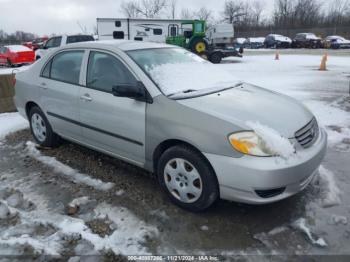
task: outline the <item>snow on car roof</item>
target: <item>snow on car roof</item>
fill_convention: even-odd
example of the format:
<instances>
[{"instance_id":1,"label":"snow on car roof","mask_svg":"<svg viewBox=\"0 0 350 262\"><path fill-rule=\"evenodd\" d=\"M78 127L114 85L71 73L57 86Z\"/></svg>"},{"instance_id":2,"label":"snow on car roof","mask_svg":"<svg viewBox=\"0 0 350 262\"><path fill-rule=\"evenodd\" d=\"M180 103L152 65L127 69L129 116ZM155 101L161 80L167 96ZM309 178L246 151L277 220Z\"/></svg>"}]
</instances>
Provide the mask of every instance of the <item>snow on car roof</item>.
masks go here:
<instances>
[{"instance_id":1,"label":"snow on car roof","mask_svg":"<svg viewBox=\"0 0 350 262\"><path fill-rule=\"evenodd\" d=\"M118 48L124 51L143 49L160 48L171 47L171 45L156 43L150 42L146 42L127 40L104 40L100 41L95 41L83 42L71 44L66 47L78 47L89 48L105 46Z\"/></svg>"},{"instance_id":2,"label":"snow on car roof","mask_svg":"<svg viewBox=\"0 0 350 262\"><path fill-rule=\"evenodd\" d=\"M21 45L9 45L4 47L8 48L11 52L22 52L31 51L33 50L25 46Z\"/></svg>"},{"instance_id":3,"label":"snow on car roof","mask_svg":"<svg viewBox=\"0 0 350 262\"><path fill-rule=\"evenodd\" d=\"M252 38L248 38L249 43L250 42L259 43L263 43L265 41L265 37L250 37Z\"/></svg>"}]
</instances>

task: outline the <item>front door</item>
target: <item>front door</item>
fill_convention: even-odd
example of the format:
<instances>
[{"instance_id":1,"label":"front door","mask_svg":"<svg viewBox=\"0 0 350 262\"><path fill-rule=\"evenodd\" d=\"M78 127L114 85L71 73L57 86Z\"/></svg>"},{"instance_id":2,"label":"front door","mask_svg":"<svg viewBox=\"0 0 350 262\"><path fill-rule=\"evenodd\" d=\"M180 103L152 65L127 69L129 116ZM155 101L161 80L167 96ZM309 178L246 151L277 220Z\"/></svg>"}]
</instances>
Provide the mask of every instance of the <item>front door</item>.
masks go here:
<instances>
[{"instance_id":1,"label":"front door","mask_svg":"<svg viewBox=\"0 0 350 262\"><path fill-rule=\"evenodd\" d=\"M141 166L144 164L145 152L145 117L146 103L123 97L117 97L112 94L112 87L120 84L127 85L133 85L137 83L136 77L131 72L123 62L113 55L108 53L91 51L89 56L86 77L86 88L81 87L79 104L80 108L80 120L82 124L83 138L90 145L106 152L111 153Z\"/></svg>"}]
</instances>

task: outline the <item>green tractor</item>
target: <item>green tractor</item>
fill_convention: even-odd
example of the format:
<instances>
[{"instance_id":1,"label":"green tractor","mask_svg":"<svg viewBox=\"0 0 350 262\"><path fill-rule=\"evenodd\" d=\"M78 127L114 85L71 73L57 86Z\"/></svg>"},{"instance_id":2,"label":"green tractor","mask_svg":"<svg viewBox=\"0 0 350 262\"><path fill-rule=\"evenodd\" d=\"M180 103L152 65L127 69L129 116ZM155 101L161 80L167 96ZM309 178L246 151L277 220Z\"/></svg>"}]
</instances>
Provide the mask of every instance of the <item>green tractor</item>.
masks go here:
<instances>
[{"instance_id":1,"label":"green tractor","mask_svg":"<svg viewBox=\"0 0 350 262\"><path fill-rule=\"evenodd\" d=\"M187 49L195 53L200 55L204 54L208 51L209 45L206 39L205 40L206 34L206 22L203 20L189 20L181 23L181 28L178 28L178 25L174 24L169 25L169 35L166 40L166 43L182 47Z\"/></svg>"}]
</instances>

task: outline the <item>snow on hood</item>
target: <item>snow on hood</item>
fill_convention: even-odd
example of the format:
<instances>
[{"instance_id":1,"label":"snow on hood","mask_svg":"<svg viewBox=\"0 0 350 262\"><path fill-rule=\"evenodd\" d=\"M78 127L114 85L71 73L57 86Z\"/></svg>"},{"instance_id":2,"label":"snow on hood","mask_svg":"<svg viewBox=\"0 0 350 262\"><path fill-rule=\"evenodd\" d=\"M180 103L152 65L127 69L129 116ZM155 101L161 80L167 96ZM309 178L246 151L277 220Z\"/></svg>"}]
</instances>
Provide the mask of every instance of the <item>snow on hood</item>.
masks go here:
<instances>
[{"instance_id":1,"label":"snow on hood","mask_svg":"<svg viewBox=\"0 0 350 262\"><path fill-rule=\"evenodd\" d=\"M304 106L293 98L252 85L245 83L240 86L223 91L220 91L220 96L214 93L192 99L176 100L181 104L211 115L238 126L243 130L247 130L246 121L259 122L277 131L282 136L289 139L294 137L296 132L312 120L313 116L311 112Z\"/></svg>"},{"instance_id":2,"label":"snow on hood","mask_svg":"<svg viewBox=\"0 0 350 262\"><path fill-rule=\"evenodd\" d=\"M33 51L33 50L25 46L21 45L12 45L8 46L5 46L10 49L11 52L24 52Z\"/></svg>"},{"instance_id":3,"label":"snow on hood","mask_svg":"<svg viewBox=\"0 0 350 262\"><path fill-rule=\"evenodd\" d=\"M148 71L152 78L156 82L163 93L168 96L173 94L180 93L187 90L191 90L202 91L207 90L228 88L240 82L236 77L221 67L207 62L202 63L196 62L190 62L188 63L170 63L152 67Z\"/></svg>"},{"instance_id":4,"label":"snow on hood","mask_svg":"<svg viewBox=\"0 0 350 262\"><path fill-rule=\"evenodd\" d=\"M264 37L257 37L255 38L248 38L249 42L252 43L264 43L265 39Z\"/></svg>"},{"instance_id":5,"label":"snow on hood","mask_svg":"<svg viewBox=\"0 0 350 262\"><path fill-rule=\"evenodd\" d=\"M285 159L287 159L291 157L295 154L295 149L289 140L281 135L281 134L272 128L262 124L258 121L254 122L250 121L247 121L246 124L249 127L261 138L262 138L265 143L267 148L273 152L274 152L279 156Z\"/></svg>"},{"instance_id":6,"label":"snow on hood","mask_svg":"<svg viewBox=\"0 0 350 262\"><path fill-rule=\"evenodd\" d=\"M274 35L276 41L278 41L292 43L292 40L288 37L287 37L280 35Z\"/></svg>"},{"instance_id":7,"label":"snow on hood","mask_svg":"<svg viewBox=\"0 0 350 262\"><path fill-rule=\"evenodd\" d=\"M238 38L234 41L239 44L243 44L248 40L246 38Z\"/></svg>"},{"instance_id":8,"label":"snow on hood","mask_svg":"<svg viewBox=\"0 0 350 262\"><path fill-rule=\"evenodd\" d=\"M306 37L307 39L314 40L319 40L322 39L313 34L307 34Z\"/></svg>"},{"instance_id":9,"label":"snow on hood","mask_svg":"<svg viewBox=\"0 0 350 262\"><path fill-rule=\"evenodd\" d=\"M344 38L340 38L336 39L336 42L342 44L350 44L350 40L348 40Z\"/></svg>"}]
</instances>

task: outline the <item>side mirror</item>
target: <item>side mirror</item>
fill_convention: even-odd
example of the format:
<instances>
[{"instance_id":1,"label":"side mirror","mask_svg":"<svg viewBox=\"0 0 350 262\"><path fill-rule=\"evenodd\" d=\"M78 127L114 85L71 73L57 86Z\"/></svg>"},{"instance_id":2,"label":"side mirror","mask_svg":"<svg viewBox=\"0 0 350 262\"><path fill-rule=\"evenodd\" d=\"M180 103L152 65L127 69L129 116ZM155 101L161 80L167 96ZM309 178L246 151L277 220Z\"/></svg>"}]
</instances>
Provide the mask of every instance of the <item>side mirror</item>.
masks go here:
<instances>
[{"instance_id":1,"label":"side mirror","mask_svg":"<svg viewBox=\"0 0 350 262\"><path fill-rule=\"evenodd\" d=\"M142 82L138 82L135 84L119 84L115 86L113 86L112 90L112 94L117 97L124 97L134 99L138 101L144 101L142 102L152 103L153 101Z\"/></svg>"}]
</instances>

